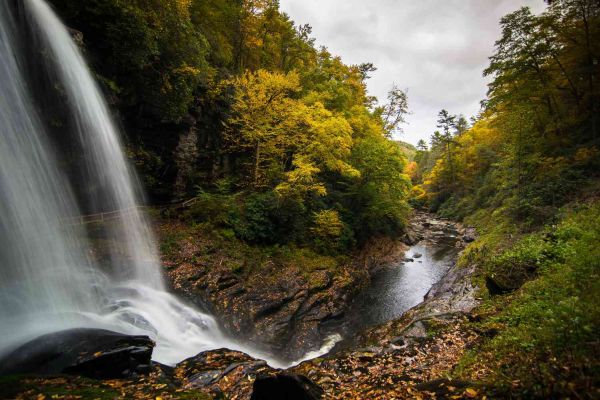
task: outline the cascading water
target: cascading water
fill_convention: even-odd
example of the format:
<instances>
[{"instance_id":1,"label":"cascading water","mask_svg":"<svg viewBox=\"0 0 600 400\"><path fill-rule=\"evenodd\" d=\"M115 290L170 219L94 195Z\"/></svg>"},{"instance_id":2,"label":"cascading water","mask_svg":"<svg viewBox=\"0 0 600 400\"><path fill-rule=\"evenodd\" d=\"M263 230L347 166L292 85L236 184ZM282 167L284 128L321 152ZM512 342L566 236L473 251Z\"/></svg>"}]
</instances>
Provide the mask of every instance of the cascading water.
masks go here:
<instances>
[{"instance_id":1,"label":"cascading water","mask_svg":"<svg viewBox=\"0 0 600 400\"><path fill-rule=\"evenodd\" d=\"M213 318L184 304L165 290L153 236L141 212L136 208L140 192L136 177L129 168L122 151L117 129L111 119L108 108L79 51L65 27L44 0L24 0L17 2L0 1L0 194L0 355L41 334L74 327L102 328L129 334L146 334L157 342L152 358L163 363L172 364L201 351L223 347L241 350L262 358L270 357L234 343L222 334ZM38 94L30 85L27 49L38 48L43 62L35 67L42 70L46 81L59 86L84 165L76 174L61 170L61 153L56 151L39 107ZM89 256L91 248L84 228L67 223L70 216L81 214L80 207L97 212L119 210L120 218L106 226L110 242L110 272ZM94 191L73 191L77 182L86 182ZM327 342L323 351L314 353L317 357L330 347ZM271 364L281 365L271 358Z\"/></svg>"},{"instance_id":2,"label":"cascading water","mask_svg":"<svg viewBox=\"0 0 600 400\"><path fill-rule=\"evenodd\" d=\"M76 228L64 229L60 223L61 217L76 209L71 189L58 170L56 159L52 153L43 128L35 112L29 93L29 89L20 71L24 68L19 53L21 38L6 1L0 4L0 130L0 237L2 246L0 254L0 347L5 348L32 337L46 330L52 330L73 323L73 313L99 312L97 295L93 290L100 280L84 255L79 250L83 246L78 242L82 235ZM63 288L85 288L85 290L67 290Z\"/></svg>"},{"instance_id":3,"label":"cascading water","mask_svg":"<svg viewBox=\"0 0 600 400\"><path fill-rule=\"evenodd\" d=\"M152 235L140 212L135 208L137 204L135 190L138 186L132 177L122 151L117 132L103 98L84 61L69 33L47 4L40 0L25 0L29 26L40 27L34 33L43 46L51 51L56 64L54 68L67 93L75 128L87 162L86 181L98 183L102 189L97 198L90 199L94 206L110 210L120 210L120 218L113 236L123 240L130 259L123 278L130 278L143 281L147 285L156 289L163 289L156 252Z\"/></svg>"},{"instance_id":4,"label":"cascading water","mask_svg":"<svg viewBox=\"0 0 600 400\"><path fill-rule=\"evenodd\" d=\"M136 182L129 170L121 149L117 132L102 97L78 50L64 27L47 4L41 0L24 0L20 6L34 37L47 52L52 65L43 66L61 82L86 163L82 178L100 187L100 195L87 203L100 211L121 210L121 218L111 224L110 237L121 247L112 251L113 271L106 275L87 255L89 247L83 228L64 223L69 216L80 214L69 179L59 170L57 158L35 106L35 96L26 79L22 29L17 23L16 8L3 1L0 5L0 128L2 139L0 143L0 237L2 241L0 263L0 353L40 334L76 326L99 327L132 334L147 334L156 340L155 360L172 363L203 350L228 345L213 318L186 306L164 290L153 238L143 216L136 208Z\"/></svg>"}]
</instances>

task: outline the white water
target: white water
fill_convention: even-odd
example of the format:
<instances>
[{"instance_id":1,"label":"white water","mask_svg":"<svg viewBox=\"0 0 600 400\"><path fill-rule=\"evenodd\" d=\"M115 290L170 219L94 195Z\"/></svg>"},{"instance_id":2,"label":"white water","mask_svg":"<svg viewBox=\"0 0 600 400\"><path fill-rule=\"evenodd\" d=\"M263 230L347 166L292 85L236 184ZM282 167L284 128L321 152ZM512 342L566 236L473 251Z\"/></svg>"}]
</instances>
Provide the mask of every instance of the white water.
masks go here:
<instances>
[{"instance_id":1,"label":"white water","mask_svg":"<svg viewBox=\"0 0 600 400\"><path fill-rule=\"evenodd\" d=\"M166 364L173 364L202 351L224 347L243 351L278 367L285 366L268 355L235 343L222 333L213 317L184 304L165 290L153 236L143 215L135 207L139 204L140 192L137 179L130 169L122 152L119 135L105 102L80 53L63 24L43 0L23 0L18 12L5 1L0 3L0 176L0 355L42 334L74 327L103 328L129 334L146 334L156 341L153 359ZM67 98L67 106L86 165L76 181L59 169L61 153L54 150L36 107L34 91L28 84L24 46L40 46L47 78L52 82L57 79ZM89 256L90 250L86 230L60 222L81 213L72 188L78 181L99 188L86 200L86 207L99 211L123 210L121 218L110 227L110 239L119 245L111 249L111 273L104 273ZM319 350L308 354L301 361L327 353L338 338L329 338ZM23 13L34 42L28 44L18 22L19 11Z\"/></svg>"}]
</instances>

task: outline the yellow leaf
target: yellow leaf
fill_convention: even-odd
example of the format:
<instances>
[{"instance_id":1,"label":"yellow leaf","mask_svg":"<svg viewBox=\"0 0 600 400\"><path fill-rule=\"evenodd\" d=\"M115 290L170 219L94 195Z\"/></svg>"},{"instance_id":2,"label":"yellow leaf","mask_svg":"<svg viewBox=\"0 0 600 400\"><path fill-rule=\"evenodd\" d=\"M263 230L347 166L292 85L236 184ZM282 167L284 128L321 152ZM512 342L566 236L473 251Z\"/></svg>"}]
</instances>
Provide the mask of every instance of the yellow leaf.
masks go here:
<instances>
[{"instance_id":1,"label":"yellow leaf","mask_svg":"<svg viewBox=\"0 0 600 400\"><path fill-rule=\"evenodd\" d=\"M465 395L470 398L473 398L477 397L478 393L476 390L471 388L467 388L465 391Z\"/></svg>"}]
</instances>

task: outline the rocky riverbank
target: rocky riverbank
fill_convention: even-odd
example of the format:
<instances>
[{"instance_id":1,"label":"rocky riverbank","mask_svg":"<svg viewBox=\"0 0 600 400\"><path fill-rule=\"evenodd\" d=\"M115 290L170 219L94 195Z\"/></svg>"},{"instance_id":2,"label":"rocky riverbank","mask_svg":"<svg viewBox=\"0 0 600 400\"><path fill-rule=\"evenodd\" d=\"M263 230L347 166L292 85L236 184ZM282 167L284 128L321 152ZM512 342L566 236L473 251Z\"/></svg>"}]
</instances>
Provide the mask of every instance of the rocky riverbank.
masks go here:
<instances>
[{"instance_id":1,"label":"rocky riverbank","mask_svg":"<svg viewBox=\"0 0 600 400\"><path fill-rule=\"evenodd\" d=\"M478 389L466 382L448 382L443 379L448 371L456 364L467 348L477 341L477 335L470 330L462 330L463 325L469 321L471 311L477 304L476 289L470 281L474 266L461 268L454 264L441 280L430 289L423 302L409 311L400 318L375 327L361 334L357 340L360 348L305 362L285 372L307 377L323 389L325 398L410 398L452 394L458 397L478 397ZM375 241L354 260L353 268L369 276L379 270L405 259L405 254L409 244L424 242L432 244L447 237L449 231L455 232L455 245L459 251L475 238L475 231L450 221L440 220L423 213L416 213L405 236L399 241ZM219 364L200 368L197 376L185 387L196 387L215 395L222 392L234 394L238 398L250 398L252 391L247 381L252 380L257 376L275 375L281 372L237 352L220 350L203 353L200 357L219 360ZM341 317L347 305L346 298L336 297L336 289L320 294L330 296L331 301L338 305ZM312 321L317 328L326 321L316 319ZM197 379L212 375L214 379ZM353 279L366 278L357 274ZM322 338L322 332L314 337Z\"/></svg>"},{"instance_id":2,"label":"rocky riverbank","mask_svg":"<svg viewBox=\"0 0 600 400\"><path fill-rule=\"evenodd\" d=\"M336 326L344 316L349 302L361 288L368 284L371 275L381 268L402 261L408 248L406 241L421 239L423 227L418 224L412 224L410 233L401 239L379 238L371 240L362 250L350 256L333 260L329 257L307 256L299 252L289 257L279 254L260 254L249 247L232 246L231 242L219 238L201 229L191 228L178 221L161 221L158 232L163 244L162 261L172 288L180 295L216 316L224 331L261 351L278 355L283 363L300 359L306 352L317 351L331 332L330 328ZM423 215L414 220L431 220Z\"/></svg>"},{"instance_id":3,"label":"rocky riverbank","mask_svg":"<svg viewBox=\"0 0 600 400\"><path fill-rule=\"evenodd\" d=\"M55 377L11 377L0 379L0 392L7 398L29 399L58 398L177 398L200 399L210 398L255 399L285 398L283 393L295 393L298 399L427 398L450 396L454 398L480 398L479 388L467 382L449 381L445 378L467 349L479 340L473 330L463 329L472 317L469 312L478 304L471 278L473 267L460 268L455 264L429 292L422 303L408 311L400 318L369 329L357 338L358 347L306 362L287 370L276 369L243 353L225 349L203 352L172 367L153 363L149 366L125 368L124 375L103 380L95 380L71 375ZM274 266L255 279L246 279L231 268L231 264L240 261L214 247L214 242L191 235L184 239L165 261L173 286L188 298L219 315L224 326L240 335L246 335L265 348L282 349L287 341L296 348L287 355L300 354L323 340L328 320L342 317L360 279L367 280L372 273L404 258L408 243L423 241L434 243L444 237L449 229L456 233L456 246L460 249L473 239L474 232L451 222L436 219L417 212L403 241L379 241L354 259L340 275L318 268L308 274L291 266ZM128 354L132 349L105 351L95 349L88 362L104 365L95 360L112 354ZM58 372L80 375L75 368ZM211 257L201 257L208 252Z\"/></svg>"},{"instance_id":4,"label":"rocky riverbank","mask_svg":"<svg viewBox=\"0 0 600 400\"><path fill-rule=\"evenodd\" d=\"M430 289L423 302L406 313L401 318L373 328L362 334L358 340L362 348L349 350L334 355L305 362L284 372L307 377L323 389L324 398L339 399L374 398L403 398L430 397L449 395L468 398L480 397L477 388L467 382L448 381L444 379L448 371L454 367L465 351L477 341L477 335L471 330L462 329L471 317L470 312L478 303L476 288L471 281L474 265L462 268L454 264L441 280ZM370 273L403 258L407 247L404 241L412 244L422 241L434 243L447 235L448 229L456 232L456 246L459 250L476 238L473 230L452 222L436 219L427 214L417 213L413 219L405 237L400 243L381 242L369 252L363 253L361 261ZM246 380L261 376L282 373L246 356L243 362L239 362L240 353L219 350L203 353L202 357L219 359L220 367L203 372L217 378L206 381L195 379L193 383L186 384L205 390L214 395L223 391L235 394L236 398L250 398L252 391Z\"/></svg>"}]
</instances>

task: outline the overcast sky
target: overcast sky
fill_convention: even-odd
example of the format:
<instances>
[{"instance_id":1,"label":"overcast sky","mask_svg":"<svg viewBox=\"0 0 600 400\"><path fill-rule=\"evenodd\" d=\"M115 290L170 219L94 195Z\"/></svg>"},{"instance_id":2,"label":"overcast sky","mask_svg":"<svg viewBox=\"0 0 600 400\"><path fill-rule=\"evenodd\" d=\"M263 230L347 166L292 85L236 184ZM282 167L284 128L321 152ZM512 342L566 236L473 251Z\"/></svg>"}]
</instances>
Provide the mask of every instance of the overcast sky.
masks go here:
<instances>
[{"instance_id":1,"label":"overcast sky","mask_svg":"<svg viewBox=\"0 0 600 400\"><path fill-rule=\"evenodd\" d=\"M368 82L369 92L383 102L389 89L395 84L408 91L409 103L412 114L408 118L409 124L404 127L405 133L397 138L415 144L421 137L427 141L436 128L436 115L443 107L453 114L464 114L467 118L478 113L480 101L486 97L486 79L482 77L482 71L488 64L488 58L493 52L493 46L500 34L499 21L502 16L523 6L529 6L536 14L544 10L544 2L540 0L280 0L282 9L298 24L311 24L318 46L325 45L333 54L340 55L347 64L372 62L378 69Z\"/></svg>"}]
</instances>

